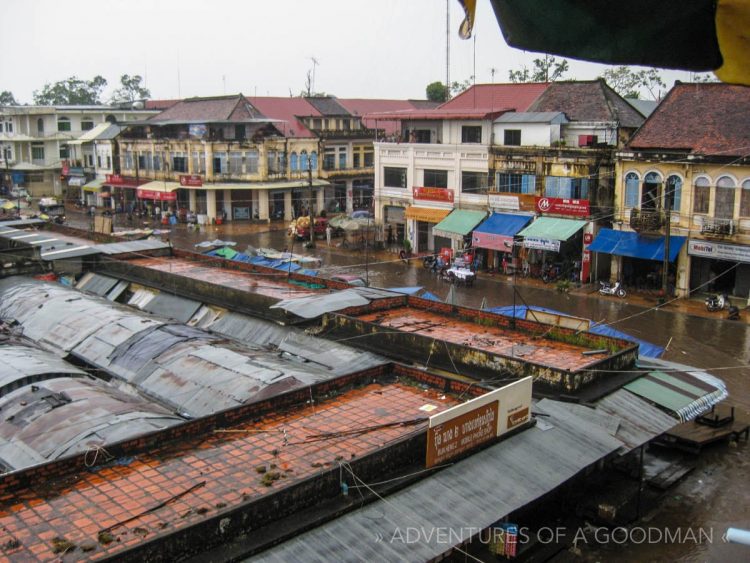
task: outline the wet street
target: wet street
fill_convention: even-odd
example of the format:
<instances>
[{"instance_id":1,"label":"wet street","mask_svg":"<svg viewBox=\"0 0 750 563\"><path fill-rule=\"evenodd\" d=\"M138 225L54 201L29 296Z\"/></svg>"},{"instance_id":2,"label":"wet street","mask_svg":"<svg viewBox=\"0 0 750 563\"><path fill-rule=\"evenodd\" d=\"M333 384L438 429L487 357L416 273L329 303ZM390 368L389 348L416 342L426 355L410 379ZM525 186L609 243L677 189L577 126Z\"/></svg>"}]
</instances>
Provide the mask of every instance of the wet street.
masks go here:
<instances>
[{"instance_id":1,"label":"wet street","mask_svg":"<svg viewBox=\"0 0 750 563\"><path fill-rule=\"evenodd\" d=\"M724 380L730 393L729 402L737 407L737 413L745 419L750 418L750 390L748 384L750 357L750 328L747 323L687 314L676 308L656 309L630 296L623 299L599 298L597 293L563 294L554 291L554 286L538 287L502 275L494 277L481 276L471 288L456 288L456 304L479 308L484 299L489 307L513 305L514 285L517 290L517 302L552 308L568 314L610 323L617 329L666 348L664 359L705 369ZM646 543L583 549L582 558L588 561L736 561L750 559L750 548L723 543L721 537L729 526L750 529L750 493L747 488L747 478L750 473L747 443L741 442L735 446L719 445L709 449L701 455L696 469L664 498L663 504L646 518L646 525L663 529L694 527L713 531L713 541L701 544L691 543L650 545ZM382 287L421 286L443 299L451 287L422 266L420 259L406 265L396 254L385 252L369 253L336 248L337 239L329 249L325 240L318 240L316 249L304 249L301 242L292 243L283 224L277 223L269 229L269 225L227 225L190 231L183 225L172 226L169 238L176 247L193 251L198 241L219 239L237 242L235 249L244 252L247 247L269 247L322 258L320 275L326 277L338 273L353 274L367 279L370 285ZM81 226L78 218L71 217L71 226Z\"/></svg>"}]
</instances>

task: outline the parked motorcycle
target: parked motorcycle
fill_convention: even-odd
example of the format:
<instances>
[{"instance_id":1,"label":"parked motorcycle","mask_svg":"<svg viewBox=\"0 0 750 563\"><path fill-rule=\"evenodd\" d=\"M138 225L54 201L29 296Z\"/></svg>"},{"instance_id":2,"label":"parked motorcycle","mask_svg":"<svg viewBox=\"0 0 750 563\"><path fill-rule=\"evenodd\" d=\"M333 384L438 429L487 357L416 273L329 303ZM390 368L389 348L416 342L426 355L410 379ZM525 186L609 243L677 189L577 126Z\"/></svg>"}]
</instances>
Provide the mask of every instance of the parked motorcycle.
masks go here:
<instances>
[{"instance_id":1,"label":"parked motorcycle","mask_svg":"<svg viewBox=\"0 0 750 563\"><path fill-rule=\"evenodd\" d=\"M436 266L438 258L437 255L428 255L423 258L423 267L426 269L434 269Z\"/></svg>"},{"instance_id":2,"label":"parked motorcycle","mask_svg":"<svg viewBox=\"0 0 750 563\"><path fill-rule=\"evenodd\" d=\"M612 284L609 282L604 281L600 281L600 286L599 293L603 295L615 295L618 297L623 298L626 296L626 292L622 286L619 280Z\"/></svg>"},{"instance_id":3,"label":"parked motorcycle","mask_svg":"<svg viewBox=\"0 0 750 563\"><path fill-rule=\"evenodd\" d=\"M740 318L740 311L738 307L737 306L731 305L728 310L728 320L739 320Z\"/></svg>"},{"instance_id":4,"label":"parked motorcycle","mask_svg":"<svg viewBox=\"0 0 750 563\"><path fill-rule=\"evenodd\" d=\"M545 264L542 271L542 280L545 284L557 280L561 274L561 270L560 266L551 264Z\"/></svg>"},{"instance_id":5,"label":"parked motorcycle","mask_svg":"<svg viewBox=\"0 0 750 563\"><path fill-rule=\"evenodd\" d=\"M706 298L705 302L706 308L709 312L719 311L725 309L729 304L728 294L722 294L720 295L710 295Z\"/></svg>"}]
</instances>

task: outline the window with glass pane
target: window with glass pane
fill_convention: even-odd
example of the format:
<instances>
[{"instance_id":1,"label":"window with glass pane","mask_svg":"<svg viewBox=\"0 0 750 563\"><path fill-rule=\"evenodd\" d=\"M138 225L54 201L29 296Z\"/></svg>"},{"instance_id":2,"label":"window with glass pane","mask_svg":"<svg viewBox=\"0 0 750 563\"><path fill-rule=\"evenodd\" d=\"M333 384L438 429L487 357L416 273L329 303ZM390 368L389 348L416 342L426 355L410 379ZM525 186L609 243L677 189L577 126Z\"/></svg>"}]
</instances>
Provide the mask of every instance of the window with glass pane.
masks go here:
<instances>
[{"instance_id":1,"label":"window with glass pane","mask_svg":"<svg viewBox=\"0 0 750 563\"><path fill-rule=\"evenodd\" d=\"M496 190L500 192L504 192L526 194L535 194L536 190L535 181L535 175L527 175L508 173L497 173L496 178Z\"/></svg>"},{"instance_id":2,"label":"window with glass pane","mask_svg":"<svg viewBox=\"0 0 750 563\"><path fill-rule=\"evenodd\" d=\"M665 196L665 201L671 210L679 212L681 203L681 197L682 179L678 176L672 175L667 178Z\"/></svg>"},{"instance_id":3,"label":"window with glass pane","mask_svg":"<svg viewBox=\"0 0 750 563\"><path fill-rule=\"evenodd\" d=\"M367 167L372 167L374 164L374 152L371 150L365 150L364 155L364 166Z\"/></svg>"},{"instance_id":4,"label":"window with glass pane","mask_svg":"<svg viewBox=\"0 0 750 563\"><path fill-rule=\"evenodd\" d=\"M718 179L716 186L715 205L714 218L732 219L734 215L736 188L734 180L729 177L725 176Z\"/></svg>"},{"instance_id":5,"label":"window with glass pane","mask_svg":"<svg viewBox=\"0 0 750 563\"><path fill-rule=\"evenodd\" d=\"M161 171L162 169L162 158L160 154L156 153L153 158L154 167L154 171ZM108 166L109 168L109 163Z\"/></svg>"},{"instance_id":6,"label":"window with glass pane","mask_svg":"<svg viewBox=\"0 0 750 563\"><path fill-rule=\"evenodd\" d=\"M326 148L324 155L324 170L331 170L335 169L336 149L334 148Z\"/></svg>"},{"instance_id":7,"label":"window with glass pane","mask_svg":"<svg viewBox=\"0 0 750 563\"><path fill-rule=\"evenodd\" d=\"M521 146L521 130L514 130L506 129L504 132L504 145L517 146Z\"/></svg>"},{"instance_id":8,"label":"window with glass pane","mask_svg":"<svg viewBox=\"0 0 750 563\"><path fill-rule=\"evenodd\" d=\"M461 175L461 189L463 193L482 194L486 194L488 185L488 177L486 173L482 172L463 171Z\"/></svg>"},{"instance_id":9,"label":"window with glass pane","mask_svg":"<svg viewBox=\"0 0 750 563\"><path fill-rule=\"evenodd\" d=\"M695 180L694 186L693 209L693 213L708 213L709 209L710 189L710 184L708 178L702 177Z\"/></svg>"},{"instance_id":10,"label":"window with glass pane","mask_svg":"<svg viewBox=\"0 0 750 563\"><path fill-rule=\"evenodd\" d=\"M145 154L138 154L138 168L141 170L145 170L147 169L146 156Z\"/></svg>"},{"instance_id":11,"label":"window with glass pane","mask_svg":"<svg viewBox=\"0 0 750 563\"><path fill-rule=\"evenodd\" d=\"M300 169L304 171L307 171L309 166L308 155L306 150L302 150L300 154Z\"/></svg>"},{"instance_id":12,"label":"window with glass pane","mask_svg":"<svg viewBox=\"0 0 750 563\"><path fill-rule=\"evenodd\" d=\"M124 168L129 170L134 168L134 163L133 152L131 151L126 151L124 157Z\"/></svg>"},{"instance_id":13,"label":"window with glass pane","mask_svg":"<svg viewBox=\"0 0 750 563\"><path fill-rule=\"evenodd\" d=\"M361 156L359 152L354 152L353 155L353 168L357 169L361 167L360 160L360 156Z\"/></svg>"},{"instance_id":14,"label":"window with glass pane","mask_svg":"<svg viewBox=\"0 0 750 563\"><path fill-rule=\"evenodd\" d=\"M37 132L39 133L43 133L44 131L44 121L42 118L38 118L37 121Z\"/></svg>"},{"instance_id":15,"label":"window with glass pane","mask_svg":"<svg viewBox=\"0 0 750 563\"><path fill-rule=\"evenodd\" d=\"M415 139L417 143L431 143L431 130L415 130Z\"/></svg>"},{"instance_id":16,"label":"window with glass pane","mask_svg":"<svg viewBox=\"0 0 750 563\"><path fill-rule=\"evenodd\" d=\"M625 206L630 208L637 207L638 203L638 195L640 180L637 174L631 172L626 175L625 182Z\"/></svg>"},{"instance_id":17,"label":"window with glass pane","mask_svg":"<svg viewBox=\"0 0 750 563\"><path fill-rule=\"evenodd\" d=\"M298 156L296 152L292 152L290 156L290 167L291 171L297 171L298 169Z\"/></svg>"},{"instance_id":18,"label":"window with glass pane","mask_svg":"<svg viewBox=\"0 0 750 563\"><path fill-rule=\"evenodd\" d=\"M407 169L398 167L384 167L383 177L384 187L399 188L407 188Z\"/></svg>"},{"instance_id":19,"label":"window with glass pane","mask_svg":"<svg viewBox=\"0 0 750 563\"><path fill-rule=\"evenodd\" d=\"M5 131L8 133L12 133L13 131L13 121L9 120L10 121L5 122Z\"/></svg>"},{"instance_id":20,"label":"window with glass pane","mask_svg":"<svg viewBox=\"0 0 750 563\"><path fill-rule=\"evenodd\" d=\"M448 175L447 171L443 170L433 170L426 169L424 172L424 187L430 187L447 188L447 181Z\"/></svg>"},{"instance_id":21,"label":"window with glass pane","mask_svg":"<svg viewBox=\"0 0 750 563\"><path fill-rule=\"evenodd\" d=\"M588 199L589 193L589 186L588 178L577 178L563 177L547 176L545 180L545 196L549 197L571 199Z\"/></svg>"},{"instance_id":22,"label":"window with glass pane","mask_svg":"<svg viewBox=\"0 0 750 563\"><path fill-rule=\"evenodd\" d=\"M58 117L58 131L71 131L71 123L69 119L69 118L64 117L60 117L59 119Z\"/></svg>"},{"instance_id":23,"label":"window with glass pane","mask_svg":"<svg viewBox=\"0 0 750 563\"><path fill-rule=\"evenodd\" d=\"M172 167L173 172L179 172L184 173L188 171L187 160L186 156L182 152L171 153Z\"/></svg>"},{"instance_id":24,"label":"window with glass pane","mask_svg":"<svg viewBox=\"0 0 750 563\"><path fill-rule=\"evenodd\" d=\"M213 174L225 174L228 170L228 166L227 162L228 160L226 152L215 152L213 155Z\"/></svg>"},{"instance_id":25,"label":"window with glass pane","mask_svg":"<svg viewBox=\"0 0 750 563\"><path fill-rule=\"evenodd\" d=\"M69 149L68 145L64 144L66 145L60 145L59 152L60 157L61 159L65 159L69 158Z\"/></svg>"},{"instance_id":26,"label":"window with glass pane","mask_svg":"<svg viewBox=\"0 0 750 563\"><path fill-rule=\"evenodd\" d=\"M462 143L481 143L481 136L482 130L481 126L462 126Z\"/></svg>"},{"instance_id":27,"label":"window with glass pane","mask_svg":"<svg viewBox=\"0 0 750 563\"><path fill-rule=\"evenodd\" d=\"M741 197L740 210L740 215L744 217L750 216L750 178L742 183Z\"/></svg>"},{"instance_id":28,"label":"window with glass pane","mask_svg":"<svg viewBox=\"0 0 750 563\"><path fill-rule=\"evenodd\" d=\"M316 151L312 151L310 155L311 165L311 166L313 170L317 170L318 164L318 155Z\"/></svg>"},{"instance_id":29,"label":"window with glass pane","mask_svg":"<svg viewBox=\"0 0 750 563\"><path fill-rule=\"evenodd\" d=\"M229 174L234 175L242 175L242 152L229 152L229 164L228 166L229 170Z\"/></svg>"},{"instance_id":30,"label":"window with glass pane","mask_svg":"<svg viewBox=\"0 0 750 563\"><path fill-rule=\"evenodd\" d=\"M347 167L347 157L346 150L344 149L339 149L338 158L338 165L339 169L346 169Z\"/></svg>"},{"instance_id":31,"label":"window with glass pane","mask_svg":"<svg viewBox=\"0 0 750 563\"><path fill-rule=\"evenodd\" d=\"M93 129L94 125L93 119L84 117L81 121L81 130L83 131L87 131Z\"/></svg>"}]
</instances>

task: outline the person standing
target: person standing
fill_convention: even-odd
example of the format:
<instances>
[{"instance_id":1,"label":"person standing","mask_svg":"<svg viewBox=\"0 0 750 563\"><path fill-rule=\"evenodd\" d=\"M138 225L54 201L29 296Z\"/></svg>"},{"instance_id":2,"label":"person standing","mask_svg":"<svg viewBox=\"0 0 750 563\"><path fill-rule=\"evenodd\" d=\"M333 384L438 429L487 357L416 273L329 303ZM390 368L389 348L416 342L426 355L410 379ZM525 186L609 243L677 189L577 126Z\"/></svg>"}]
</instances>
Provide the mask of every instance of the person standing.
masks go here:
<instances>
[{"instance_id":1,"label":"person standing","mask_svg":"<svg viewBox=\"0 0 750 563\"><path fill-rule=\"evenodd\" d=\"M330 224L329 223L326 227L326 236L327 244L330 248L332 236L332 228Z\"/></svg>"}]
</instances>

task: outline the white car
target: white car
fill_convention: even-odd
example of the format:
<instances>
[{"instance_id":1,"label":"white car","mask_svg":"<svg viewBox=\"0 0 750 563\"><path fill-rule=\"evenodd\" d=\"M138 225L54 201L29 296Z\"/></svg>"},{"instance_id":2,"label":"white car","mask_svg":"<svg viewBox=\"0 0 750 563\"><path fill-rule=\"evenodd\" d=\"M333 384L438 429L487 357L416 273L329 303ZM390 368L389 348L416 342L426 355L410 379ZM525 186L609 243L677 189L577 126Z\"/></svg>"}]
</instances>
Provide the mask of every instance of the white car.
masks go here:
<instances>
[{"instance_id":1,"label":"white car","mask_svg":"<svg viewBox=\"0 0 750 563\"><path fill-rule=\"evenodd\" d=\"M10 198L18 198L27 199L29 198L29 194L26 188L20 187L15 187L10 190Z\"/></svg>"}]
</instances>

